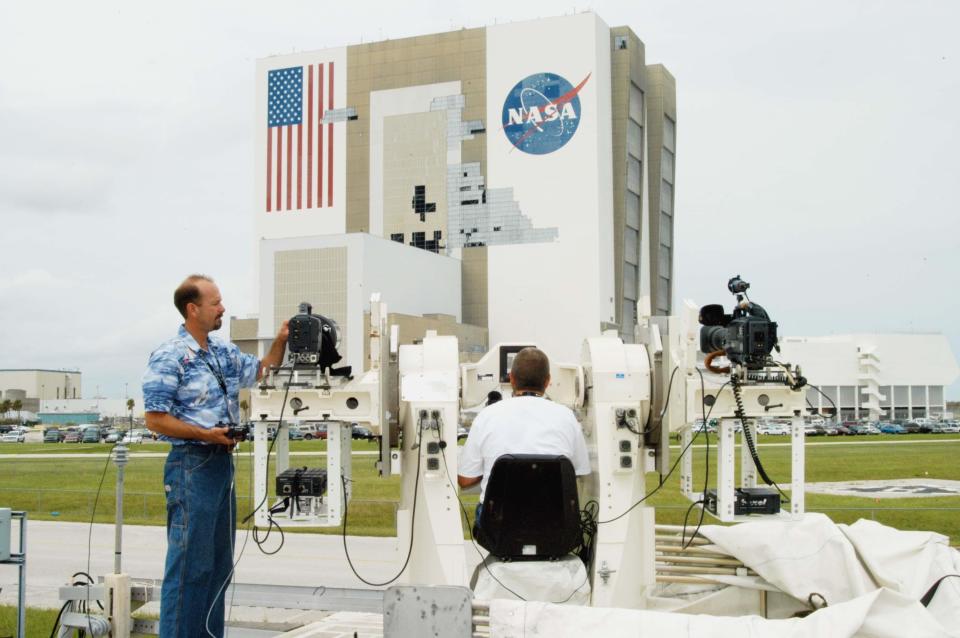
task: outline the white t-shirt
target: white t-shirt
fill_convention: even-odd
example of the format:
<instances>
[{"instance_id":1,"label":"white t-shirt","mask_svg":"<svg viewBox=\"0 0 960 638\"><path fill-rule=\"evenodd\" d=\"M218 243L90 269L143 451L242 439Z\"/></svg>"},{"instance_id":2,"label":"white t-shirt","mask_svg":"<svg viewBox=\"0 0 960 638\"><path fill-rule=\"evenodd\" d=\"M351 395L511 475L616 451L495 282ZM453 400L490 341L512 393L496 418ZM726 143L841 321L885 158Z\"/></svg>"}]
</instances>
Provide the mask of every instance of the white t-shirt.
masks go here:
<instances>
[{"instance_id":1,"label":"white t-shirt","mask_svg":"<svg viewBox=\"0 0 960 638\"><path fill-rule=\"evenodd\" d=\"M540 397L526 396L506 399L484 408L475 419L459 458L459 475L466 477L481 477L481 503L493 463L501 456L507 454L528 454L563 455L570 459L577 475L586 475L591 473L590 463L582 428L569 408Z\"/></svg>"}]
</instances>

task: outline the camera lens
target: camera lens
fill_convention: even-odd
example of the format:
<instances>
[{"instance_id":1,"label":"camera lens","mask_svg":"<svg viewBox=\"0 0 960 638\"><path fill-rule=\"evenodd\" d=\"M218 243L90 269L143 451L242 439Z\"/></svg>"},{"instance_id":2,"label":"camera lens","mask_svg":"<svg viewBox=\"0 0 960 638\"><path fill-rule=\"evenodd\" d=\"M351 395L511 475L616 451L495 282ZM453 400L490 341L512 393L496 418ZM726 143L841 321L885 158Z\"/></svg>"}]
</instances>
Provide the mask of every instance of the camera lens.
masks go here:
<instances>
[{"instance_id":1,"label":"camera lens","mask_svg":"<svg viewBox=\"0 0 960 638\"><path fill-rule=\"evenodd\" d=\"M727 334L727 328L723 326L702 326L700 332L700 349L705 355L719 350L723 350Z\"/></svg>"}]
</instances>

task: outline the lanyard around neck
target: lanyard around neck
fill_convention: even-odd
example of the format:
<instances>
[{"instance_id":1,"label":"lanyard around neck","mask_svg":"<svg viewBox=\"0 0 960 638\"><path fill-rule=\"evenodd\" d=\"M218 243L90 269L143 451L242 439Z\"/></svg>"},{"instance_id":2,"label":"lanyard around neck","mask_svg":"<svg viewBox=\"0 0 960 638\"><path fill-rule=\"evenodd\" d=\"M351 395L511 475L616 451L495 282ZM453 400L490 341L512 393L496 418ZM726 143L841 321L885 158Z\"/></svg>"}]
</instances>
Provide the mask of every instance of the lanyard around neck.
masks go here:
<instances>
[{"instance_id":1,"label":"lanyard around neck","mask_svg":"<svg viewBox=\"0 0 960 638\"><path fill-rule=\"evenodd\" d=\"M217 365L216 371L207 360L202 351L195 353L209 370L217 382L226 400L229 401L228 391L222 369L219 360L213 352L212 346L211 345L209 353L214 359Z\"/></svg>"}]
</instances>

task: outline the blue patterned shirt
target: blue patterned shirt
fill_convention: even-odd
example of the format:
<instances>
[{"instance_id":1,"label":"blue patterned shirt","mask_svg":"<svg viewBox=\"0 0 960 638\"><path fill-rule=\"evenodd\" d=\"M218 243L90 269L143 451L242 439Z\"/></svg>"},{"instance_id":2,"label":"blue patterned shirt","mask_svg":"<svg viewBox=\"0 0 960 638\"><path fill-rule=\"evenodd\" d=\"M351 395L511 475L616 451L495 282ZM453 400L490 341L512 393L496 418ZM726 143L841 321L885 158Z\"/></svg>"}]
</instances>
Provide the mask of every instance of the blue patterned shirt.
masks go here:
<instances>
[{"instance_id":1,"label":"blue patterned shirt","mask_svg":"<svg viewBox=\"0 0 960 638\"><path fill-rule=\"evenodd\" d=\"M167 413L184 422L206 428L239 421L239 408L238 395L240 387L251 387L256 383L259 361L257 357L242 353L236 344L221 339L212 335L208 336L208 351L202 350L192 335L181 324L177 336L163 343L151 355L142 380L145 411ZM186 443L185 440L161 435L162 439L177 445ZM221 380L226 389L226 397L221 385Z\"/></svg>"}]
</instances>

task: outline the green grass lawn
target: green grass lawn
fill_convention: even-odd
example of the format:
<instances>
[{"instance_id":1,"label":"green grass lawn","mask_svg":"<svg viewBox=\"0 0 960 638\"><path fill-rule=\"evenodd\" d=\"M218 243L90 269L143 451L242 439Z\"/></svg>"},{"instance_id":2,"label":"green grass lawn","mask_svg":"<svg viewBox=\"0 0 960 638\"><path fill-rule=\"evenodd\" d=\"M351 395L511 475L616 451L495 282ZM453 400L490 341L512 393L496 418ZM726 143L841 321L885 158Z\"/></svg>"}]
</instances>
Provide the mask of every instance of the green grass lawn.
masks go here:
<instances>
[{"instance_id":1,"label":"green grass lawn","mask_svg":"<svg viewBox=\"0 0 960 638\"><path fill-rule=\"evenodd\" d=\"M807 482L923 477L960 480L960 465L956 461L960 448L960 441L955 437L934 438L930 435L890 436L810 438L806 450ZM95 518L96 522L113 523L115 466L104 458L68 458L60 459L0 458L0 505L27 510L32 520L89 521L100 476L106 465L106 475ZM874 519L897 528L939 531L951 537L953 544L960 542L960 497L884 499L806 494L807 511L826 511L836 522L851 522L861 518ZM353 456L354 495L350 505L348 533L358 535L395 536L395 514L400 490L400 477L379 478L374 466L375 456ZM124 519L129 524L164 525L165 505L162 484L163 458L133 458L126 469ZM681 523L688 504L679 493L679 477L675 473L648 503L657 507L657 522ZM790 484L789 446L760 446L759 453L769 475L787 492ZM238 519L250 512L251 464L247 449L237 454ZM16 449L47 452L51 449L106 451L110 446L76 445L9 444ZM694 448L696 482L699 487L704 477L704 447ZM325 450L324 442L292 442L292 451ZM324 457L294 457L293 462L323 467ZM144 444L133 451L166 452L166 445ZM354 451L376 451L376 444L354 441ZM463 502L471 515L478 495L463 495ZM761 443L789 443L789 438L782 437L759 437ZM647 475L648 492L659 484L657 475ZM714 481L715 459L711 438L710 480ZM883 444L884 440L911 441L900 445ZM339 528L313 531L339 534ZM865 445L844 445L854 440Z\"/></svg>"},{"instance_id":2,"label":"green grass lawn","mask_svg":"<svg viewBox=\"0 0 960 638\"><path fill-rule=\"evenodd\" d=\"M26 638L49 638L59 610L28 608L26 612ZM16 636L17 627L17 607L7 605L0 605L0 637Z\"/></svg>"}]
</instances>

